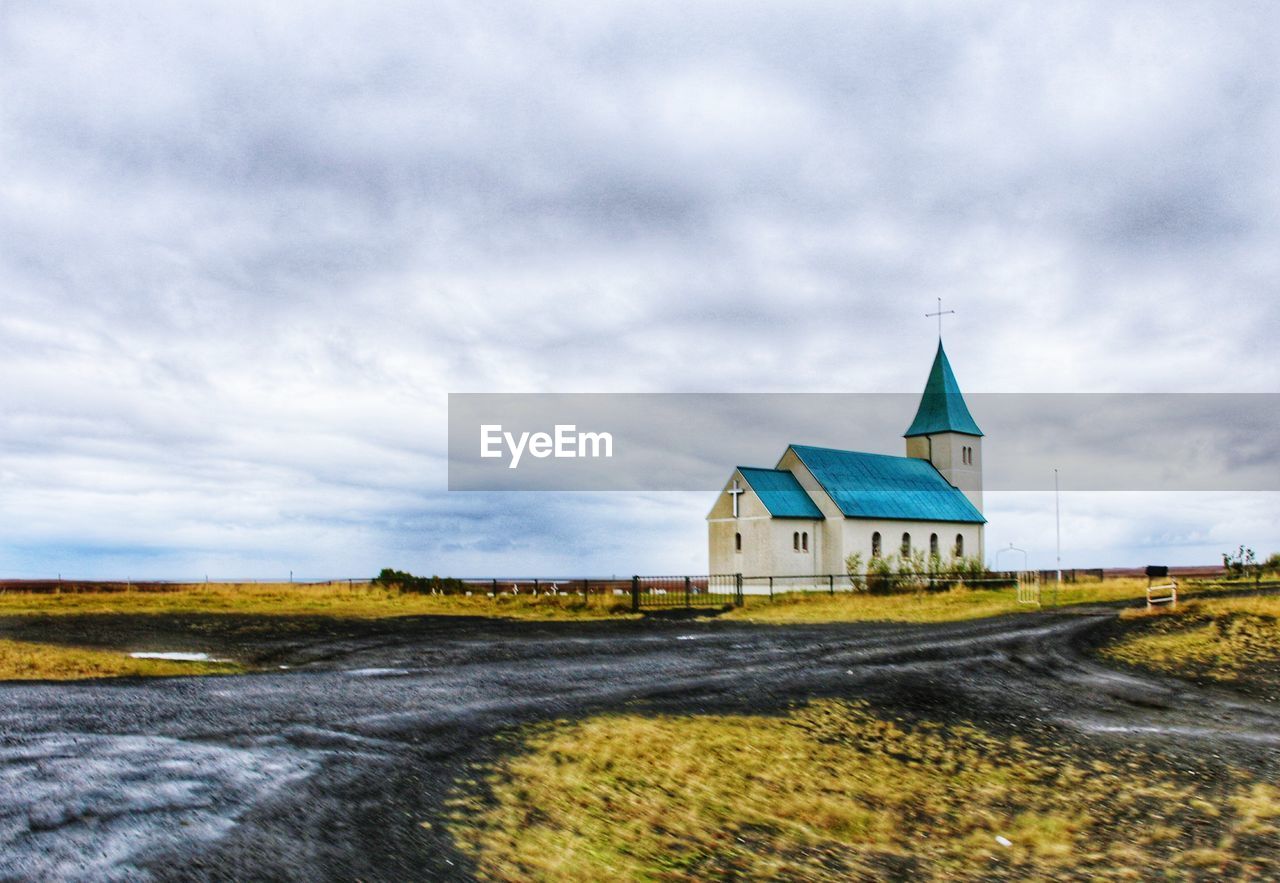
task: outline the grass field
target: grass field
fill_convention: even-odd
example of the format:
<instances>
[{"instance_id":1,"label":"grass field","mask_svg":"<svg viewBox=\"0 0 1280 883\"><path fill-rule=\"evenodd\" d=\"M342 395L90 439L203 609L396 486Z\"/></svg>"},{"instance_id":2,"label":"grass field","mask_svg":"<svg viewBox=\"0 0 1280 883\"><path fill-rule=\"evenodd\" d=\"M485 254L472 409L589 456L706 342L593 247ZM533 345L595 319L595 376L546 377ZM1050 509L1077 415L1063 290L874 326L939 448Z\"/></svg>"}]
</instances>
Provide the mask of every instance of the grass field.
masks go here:
<instances>
[{"instance_id":1,"label":"grass field","mask_svg":"<svg viewBox=\"0 0 1280 883\"><path fill-rule=\"evenodd\" d=\"M1163 671L1198 675L1221 681L1233 681L1256 667L1280 663L1280 595L1190 600L1175 609L1159 608L1157 612L1133 611L1125 615L1137 627L1103 649L1103 654L1119 661Z\"/></svg>"},{"instance_id":2,"label":"grass field","mask_svg":"<svg viewBox=\"0 0 1280 883\"><path fill-rule=\"evenodd\" d=\"M630 596L592 595L588 600L573 594L551 595L422 595L369 585L233 584L195 584L166 591L73 592L40 594L21 592L0 593L0 615L61 614L233 613L374 618L414 615L495 616L534 620L630 617ZM959 589L949 591L882 595L842 592L833 596L822 593L780 595L774 600L748 594L745 607L725 614L726 618L776 623L875 620L928 622L973 618L1032 609L1017 604L1014 589ZM1056 598L1059 605L1140 598L1146 583L1137 578L1063 585ZM1044 587L1045 606L1053 600L1051 586Z\"/></svg>"},{"instance_id":3,"label":"grass field","mask_svg":"<svg viewBox=\"0 0 1280 883\"><path fill-rule=\"evenodd\" d=\"M424 595L364 584L219 584L195 584L166 590L86 591L54 593L0 592L0 617L83 614L143 614L147 615L216 614L378 618L418 615L501 617L528 620L579 620L632 617L628 595L497 595ZM747 595L745 607L722 614L724 619L779 624L868 621L936 622L976 618L1035 609L1017 604L1014 589L991 590L958 588L949 591L886 595L858 593L780 595L774 600ZM111 662L106 652L65 647L60 655L10 641L12 651L0 656L0 679L22 677L83 677L122 674L206 674L199 665L142 665L128 659ZM1120 579L1063 586L1056 601L1062 604L1141 598L1145 580ZM98 661L77 666L65 654ZM1052 602L1051 587L1044 588L1045 604Z\"/></svg>"},{"instance_id":4,"label":"grass field","mask_svg":"<svg viewBox=\"0 0 1280 883\"><path fill-rule=\"evenodd\" d=\"M1130 600L1143 597L1147 583L1145 579L1123 578L1116 579L1065 584L1054 593L1054 586L1048 583L1042 587L1043 608L1036 608L1018 604L1015 589L956 588L947 591L884 595L860 593L799 593L780 596L771 601L765 596L747 596L745 607L725 613L725 618L776 624L856 621L943 622L977 618L1047 608L1054 604L1061 605Z\"/></svg>"},{"instance_id":5,"label":"grass field","mask_svg":"<svg viewBox=\"0 0 1280 883\"><path fill-rule=\"evenodd\" d=\"M629 616L630 600L624 597L592 595L588 601L577 595L500 595L494 599L482 595L423 595L370 585L322 584L216 583L191 585L164 591L73 592L40 594L20 592L0 593L0 615L61 614L161 614L216 613L330 616L345 618L376 618L417 615L499 616L526 619L569 619Z\"/></svg>"},{"instance_id":6,"label":"grass field","mask_svg":"<svg viewBox=\"0 0 1280 883\"><path fill-rule=\"evenodd\" d=\"M1280 871L1280 788L1242 781L1213 790L1195 780L1182 780L1144 755L1113 751L1091 758L997 737L970 726L912 725L876 717L864 704L820 701L781 717L609 715L526 731L512 753L460 783L447 821L457 846L476 860L482 878L498 880L899 879L1072 878L1149 879L1156 869L1181 877L1271 877Z\"/></svg>"},{"instance_id":7,"label":"grass field","mask_svg":"<svg viewBox=\"0 0 1280 883\"><path fill-rule=\"evenodd\" d=\"M18 680L39 679L71 680L88 678L134 676L162 676L235 673L243 669L234 663L216 662L179 662L151 659L133 659L128 653L0 639L0 679Z\"/></svg>"}]
</instances>

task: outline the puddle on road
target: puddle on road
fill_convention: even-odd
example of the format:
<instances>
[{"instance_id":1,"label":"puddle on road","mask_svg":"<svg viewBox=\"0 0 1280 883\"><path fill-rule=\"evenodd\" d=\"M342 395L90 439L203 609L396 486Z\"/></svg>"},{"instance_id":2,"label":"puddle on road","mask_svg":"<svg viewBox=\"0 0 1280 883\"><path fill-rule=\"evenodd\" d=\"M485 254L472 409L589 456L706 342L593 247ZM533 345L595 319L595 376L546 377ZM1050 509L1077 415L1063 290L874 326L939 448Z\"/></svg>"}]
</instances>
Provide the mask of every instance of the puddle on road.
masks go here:
<instances>
[{"instance_id":1,"label":"puddle on road","mask_svg":"<svg viewBox=\"0 0 1280 883\"><path fill-rule=\"evenodd\" d=\"M1081 728L1088 732L1138 736L1149 735L1161 737L1176 737L1214 741L1223 739L1262 744L1280 744L1280 734L1229 727L1183 726L1135 725L1113 724L1084 721L1080 723Z\"/></svg>"},{"instance_id":2,"label":"puddle on road","mask_svg":"<svg viewBox=\"0 0 1280 883\"><path fill-rule=\"evenodd\" d=\"M344 671L343 674L355 677L385 677L404 676L412 673L411 670L398 668L378 668L367 668Z\"/></svg>"},{"instance_id":3,"label":"puddle on road","mask_svg":"<svg viewBox=\"0 0 1280 883\"><path fill-rule=\"evenodd\" d=\"M213 658L209 654L201 652L178 652L174 651L158 652L143 651L129 653L130 657L138 659L150 659L183 662L211 662L222 663L232 661L224 658Z\"/></svg>"}]
</instances>

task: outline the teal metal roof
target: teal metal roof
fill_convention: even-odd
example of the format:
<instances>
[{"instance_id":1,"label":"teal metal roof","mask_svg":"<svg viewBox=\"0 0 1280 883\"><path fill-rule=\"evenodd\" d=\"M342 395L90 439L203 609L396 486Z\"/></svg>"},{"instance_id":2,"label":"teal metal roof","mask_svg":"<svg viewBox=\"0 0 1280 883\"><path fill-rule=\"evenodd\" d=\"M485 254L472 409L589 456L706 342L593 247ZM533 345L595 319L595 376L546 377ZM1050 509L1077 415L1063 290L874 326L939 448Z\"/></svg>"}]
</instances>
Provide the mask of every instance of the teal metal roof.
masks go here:
<instances>
[{"instance_id":1,"label":"teal metal roof","mask_svg":"<svg viewBox=\"0 0 1280 883\"><path fill-rule=\"evenodd\" d=\"M792 449L846 517L978 523L985 523L985 519L962 492L948 483L932 464L926 460L798 445L791 445Z\"/></svg>"},{"instance_id":2,"label":"teal metal roof","mask_svg":"<svg viewBox=\"0 0 1280 883\"><path fill-rule=\"evenodd\" d=\"M790 471L745 467L737 467L739 471L773 517L784 518L824 519L823 515L807 492Z\"/></svg>"},{"instance_id":3,"label":"teal metal roof","mask_svg":"<svg viewBox=\"0 0 1280 883\"><path fill-rule=\"evenodd\" d=\"M970 414L940 341L937 351L915 418L905 434L906 438L943 432L955 432L978 436L984 435Z\"/></svg>"}]
</instances>

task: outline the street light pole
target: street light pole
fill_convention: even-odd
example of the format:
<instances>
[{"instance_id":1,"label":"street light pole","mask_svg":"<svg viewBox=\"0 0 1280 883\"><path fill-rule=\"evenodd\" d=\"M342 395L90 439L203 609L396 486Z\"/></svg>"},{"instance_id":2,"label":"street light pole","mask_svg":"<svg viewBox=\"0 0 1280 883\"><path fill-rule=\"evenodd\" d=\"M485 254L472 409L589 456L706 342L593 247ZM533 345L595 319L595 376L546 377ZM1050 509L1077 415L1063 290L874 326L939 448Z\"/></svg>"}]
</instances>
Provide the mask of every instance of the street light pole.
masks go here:
<instances>
[{"instance_id":1,"label":"street light pole","mask_svg":"<svg viewBox=\"0 0 1280 883\"><path fill-rule=\"evenodd\" d=\"M1060 586L1062 582L1061 551L1060 506L1059 477L1059 470L1055 466L1054 470L1055 486L1055 517L1056 551L1057 582Z\"/></svg>"}]
</instances>

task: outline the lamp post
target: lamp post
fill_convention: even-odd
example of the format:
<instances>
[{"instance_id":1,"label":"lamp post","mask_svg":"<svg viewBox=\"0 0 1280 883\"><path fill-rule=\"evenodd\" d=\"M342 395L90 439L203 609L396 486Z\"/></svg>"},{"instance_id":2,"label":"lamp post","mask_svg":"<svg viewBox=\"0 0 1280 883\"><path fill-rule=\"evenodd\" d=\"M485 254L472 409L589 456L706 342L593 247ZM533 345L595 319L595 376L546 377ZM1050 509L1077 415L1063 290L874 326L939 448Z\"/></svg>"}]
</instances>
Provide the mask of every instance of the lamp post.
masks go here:
<instances>
[{"instance_id":1,"label":"lamp post","mask_svg":"<svg viewBox=\"0 0 1280 883\"><path fill-rule=\"evenodd\" d=\"M1054 470L1055 488L1055 517L1056 551L1057 585L1055 588L1055 607L1057 598L1057 591L1060 587L1062 582L1061 551L1060 506L1059 471L1055 466Z\"/></svg>"}]
</instances>

